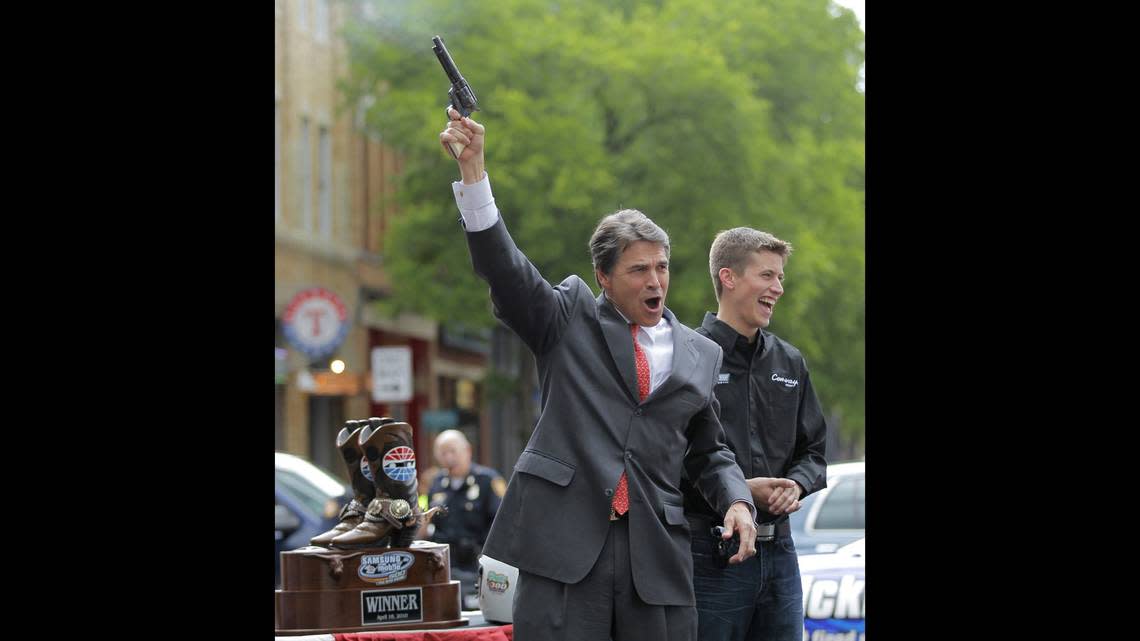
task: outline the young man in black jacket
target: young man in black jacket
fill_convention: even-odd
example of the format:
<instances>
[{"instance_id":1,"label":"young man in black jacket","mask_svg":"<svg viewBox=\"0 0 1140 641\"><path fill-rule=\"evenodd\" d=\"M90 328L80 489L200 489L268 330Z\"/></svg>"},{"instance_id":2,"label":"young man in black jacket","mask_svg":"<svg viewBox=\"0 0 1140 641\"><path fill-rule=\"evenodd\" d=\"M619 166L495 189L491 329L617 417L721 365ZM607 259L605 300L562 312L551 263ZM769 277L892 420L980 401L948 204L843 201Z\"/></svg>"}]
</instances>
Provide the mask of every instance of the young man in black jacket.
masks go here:
<instances>
[{"instance_id":1,"label":"young man in black jacket","mask_svg":"<svg viewBox=\"0 0 1140 641\"><path fill-rule=\"evenodd\" d=\"M699 623L699 638L739 641L801 641L803 633L802 591L796 552L787 515L799 509L801 498L826 486L825 440L827 428L803 358L795 347L765 330L783 291L784 267L791 250L790 244L764 232L741 226L718 234L710 250L710 271L719 304L717 315L707 312L699 332L719 344L725 355L714 392L721 406L720 416L728 441L749 485L758 513L757 555L741 564L726 566L718 561L717 541L709 532L717 523L714 514L700 495L684 485L686 513L691 525L695 591Z\"/></svg>"}]
</instances>

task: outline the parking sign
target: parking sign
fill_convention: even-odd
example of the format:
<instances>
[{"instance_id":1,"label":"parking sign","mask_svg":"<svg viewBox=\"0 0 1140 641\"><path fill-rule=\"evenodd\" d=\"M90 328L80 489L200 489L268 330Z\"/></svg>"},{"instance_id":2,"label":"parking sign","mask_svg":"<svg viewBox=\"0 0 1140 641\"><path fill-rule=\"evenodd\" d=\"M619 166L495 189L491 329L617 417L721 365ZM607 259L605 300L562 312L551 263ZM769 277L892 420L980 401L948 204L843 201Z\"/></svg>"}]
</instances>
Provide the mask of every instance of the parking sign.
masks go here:
<instances>
[{"instance_id":1,"label":"parking sign","mask_svg":"<svg viewBox=\"0 0 1140 641\"><path fill-rule=\"evenodd\" d=\"M412 399L412 359L411 348L406 346L396 346L392 347L374 347L371 351L372 377L372 400L377 403L398 402L406 402Z\"/></svg>"}]
</instances>

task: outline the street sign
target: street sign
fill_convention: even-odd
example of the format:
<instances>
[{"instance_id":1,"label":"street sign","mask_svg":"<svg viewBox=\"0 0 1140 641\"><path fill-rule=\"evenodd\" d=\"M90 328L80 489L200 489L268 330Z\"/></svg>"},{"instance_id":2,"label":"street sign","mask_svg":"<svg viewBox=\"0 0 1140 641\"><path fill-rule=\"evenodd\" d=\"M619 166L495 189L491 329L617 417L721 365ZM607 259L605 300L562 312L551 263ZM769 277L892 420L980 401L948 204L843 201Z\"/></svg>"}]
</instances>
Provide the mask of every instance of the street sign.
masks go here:
<instances>
[{"instance_id":1,"label":"street sign","mask_svg":"<svg viewBox=\"0 0 1140 641\"><path fill-rule=\"evenodd\" d=\"M406 402L412 399L413 394L412 371L412 355L411 348L406 346L393 346L391 347L374 347L371 351L372 379L372 400L377 403Z\"/></svg>"}]
</instances>

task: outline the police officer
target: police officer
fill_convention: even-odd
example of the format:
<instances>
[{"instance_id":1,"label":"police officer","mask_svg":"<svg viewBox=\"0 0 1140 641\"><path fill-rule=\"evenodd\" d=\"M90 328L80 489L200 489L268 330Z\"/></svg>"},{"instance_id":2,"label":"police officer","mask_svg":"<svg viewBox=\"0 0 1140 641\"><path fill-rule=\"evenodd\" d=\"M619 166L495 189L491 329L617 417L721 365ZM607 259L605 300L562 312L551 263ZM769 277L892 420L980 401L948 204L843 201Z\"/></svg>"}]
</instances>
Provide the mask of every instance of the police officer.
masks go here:
<instances>
[{"instance_id":1,"label":"police officer","mask_svg":"<svg viewBox=\"0 0 1140 641\"><path fill-rule=\"evenodd\" d=\"M454 576L466 584L464 578L469 576L473 582L478 570L478 559L506 488L506 483L500 474L493 469L472 463L472 447L464 434L457 430L445 430L434 441L433 453L440 470L433 481L428 495L431 507L446 506L447 514L436 514L428 528L427 534L431 541L449 544L451 564Z\"/></svg>"}]
</instances>

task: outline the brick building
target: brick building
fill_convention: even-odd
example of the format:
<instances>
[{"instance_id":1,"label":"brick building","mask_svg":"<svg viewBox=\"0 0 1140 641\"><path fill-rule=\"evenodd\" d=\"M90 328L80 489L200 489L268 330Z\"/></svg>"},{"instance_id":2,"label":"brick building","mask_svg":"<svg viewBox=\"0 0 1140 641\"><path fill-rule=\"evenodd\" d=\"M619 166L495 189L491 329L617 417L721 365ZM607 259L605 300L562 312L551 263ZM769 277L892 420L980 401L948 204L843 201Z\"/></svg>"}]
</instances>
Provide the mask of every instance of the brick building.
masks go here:
<instances>
[{"instance_id":1,"label":"brick building","mask_svg":"<svg viewBox=\"0 0 1140 641\"><path fill-rule=\"evenodd\" d=\"M378 133L365 130L359 110L341 108L344 101L335 84L348 70L347 49L339 34L352 6L323 0L275 0L275 210L274 214L275 260L275 449L303 456L337 474L345 474L334 450L334 438L346 419L386 415L409 421L415 429L417 450L425 468L429 463L431 434L449 426L465 430L474 443L487 442L482 382L487 370L489 339L414 316L384 317L373 304L386 296L390 286L383 266L385 233L397 211L385 197L393 193L401 166L400 157L382 144ZM410 399L380 403L373 395L373 349L398 346L411 356ZM298 294L316 288L332 293L344 308L345 321L330 317L301 320L287 311ZM301 350L289 332L319 332L319 322L336 324L344 338L329 354L316 357ZM343 361L344 370L338 374L329 368L333 360ZM477 448L477 461L487 456Z\"/></svg>"}]
</instances>

